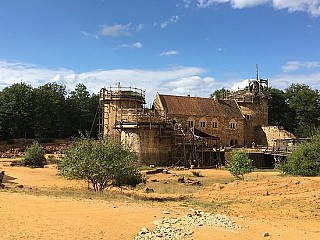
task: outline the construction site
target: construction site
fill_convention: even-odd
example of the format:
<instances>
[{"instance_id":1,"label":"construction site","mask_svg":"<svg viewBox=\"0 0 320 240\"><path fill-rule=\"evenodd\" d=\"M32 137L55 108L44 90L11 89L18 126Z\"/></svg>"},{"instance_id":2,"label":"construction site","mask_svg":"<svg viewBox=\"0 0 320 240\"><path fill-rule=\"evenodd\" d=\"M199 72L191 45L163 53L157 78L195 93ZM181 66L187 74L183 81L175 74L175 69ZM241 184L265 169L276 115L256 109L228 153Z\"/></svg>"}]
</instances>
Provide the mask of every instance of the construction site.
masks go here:
<instances>
[{"instance_id":1,"label":"construction site","mask_svg":"<svg viewBox=\"0 0 320 240\"><path fill-rule=\"evenodd\" d=\"M262 79L248 80L248 86L238 91L225 91L220 98L205 98L186 96L163 95L157 92L151 108L145 108L145 91L139 88L125 87L118 84L114 87L102 88L100 92L100 108L99 133L100 138L122 143L137 155L140 165L200 167L219 167L225 164L226 157L230 149L247 147L257 149L257 147L264 149L274 148L277 139L291 139L295 136L278 126L268 126L268 80ZM259 163L262 167L269 164Z\"/></svg>"}]
</instances>

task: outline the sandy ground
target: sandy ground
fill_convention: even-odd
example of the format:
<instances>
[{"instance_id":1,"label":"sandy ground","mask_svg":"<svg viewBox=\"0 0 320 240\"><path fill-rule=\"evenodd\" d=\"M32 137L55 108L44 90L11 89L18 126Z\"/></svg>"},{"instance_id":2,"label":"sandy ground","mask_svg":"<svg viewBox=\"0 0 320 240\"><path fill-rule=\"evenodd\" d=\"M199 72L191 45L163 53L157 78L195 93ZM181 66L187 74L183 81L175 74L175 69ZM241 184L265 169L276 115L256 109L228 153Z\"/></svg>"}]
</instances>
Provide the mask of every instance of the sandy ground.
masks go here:
<instances>
[{"instance_id":1,"label":"sandy ground","mask_svg":"<svg viewBox=\"0 0 320 240\"><path fill-rule=\"evenodd\" d=\"M172 217L185 214L190 206L185 202L167 202L139 201L126 197L103 200L104 199L64 195L62 191L86 192L87 186L85 182L67 180L57 175L57 170L54 164L42 169L33 169L22 167L10 167L8 159L0 159L0 169L6 172L4 185L9 189L0 190L0 212L1 216L0 239L8 240L15 239L133 239L142 227L153 228L153 222L169 215L164 215L163 211L169 211ZM255 172L248 175L246 181L237 181L227 182L232 178L227 170L201 170L204 179L212 180L212 184L197 188L196 192L184 194L194 197L193 202L199 201L203 204L194 208L226 214L242 227L240 230L233 231L215 227L200 227L194 228L193 239L203 240L208 239L286 239L290 240L311 239L320 239L320 178L283 177L278 172ZM157 174L150 177L148 182L152 179L157 179L159 185L165 182L176 180L179 175L192 176L191 171L176 171L170 170L171 174ZM262 237L263 232L268 232L270 236ZM148 195L162 195L156 192ZM58 192L58 194L48 194L52 192ZM214 204L214 208L209 207Z\"/></svg>"}]
</instances>

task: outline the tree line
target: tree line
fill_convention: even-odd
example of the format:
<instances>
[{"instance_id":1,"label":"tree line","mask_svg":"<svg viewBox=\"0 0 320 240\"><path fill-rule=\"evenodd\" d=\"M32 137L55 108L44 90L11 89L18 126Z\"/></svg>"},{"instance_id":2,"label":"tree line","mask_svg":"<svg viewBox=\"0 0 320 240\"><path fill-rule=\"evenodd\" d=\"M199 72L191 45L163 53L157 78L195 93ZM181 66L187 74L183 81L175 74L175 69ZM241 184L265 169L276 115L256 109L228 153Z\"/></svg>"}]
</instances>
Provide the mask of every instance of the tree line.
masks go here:
<instances>
[{"instance_id":1,"label":"tree line","mask_svg":"<svg viewBox=\"0 0 320 240\"><path fill-rule=\"evenodd\" d=\"M98 133L98 120L97 113L99 102L99 94L90 94L87 88L84 84L78 84L73 91L67 92L65 85L60 84L53 82L34 88L30 85L23 82L16 83L3 89L0 93L0 139L27 138L63 138L77 136L81 133L85 134L90 132L92 137L96 137Z\"/></svg>"},{"instance_id":2,"label":"tree line","mask_svg":"<svg viewBox=\"0 0 320 240\"><path fill-rule=\"evenodd\" d=\"M67 92L65 85L55 83L50 83L34 88L30 85L22 82L7 87L0 91L0 139L23 138L63 138L77 136L81 133L90 133L91 137L97 137L98 133L98 118L99 94L90 94L86 86L81 83L77 85L73 91ZM320 125L320 98L319 91L304 84L293 84L285 90L273 88L268 88L269 98L269 125L277 125L282 126L287 130L299 137L309 137ZM220 98L226 90L224 89L219 89L210 95Z\"/></svg>"},{"instance_id":3,"label":"tree line","mask_svg":"<svg viewBox=\"0 0 320 240\"><path fill-rule=\"evenodd\" d=\"M298 137L310 137L320 127L320 97L318 89L313 89L309 86L304 84L293 84L284 90L273 88L268 88L267 92L269 96L268 109L269 116L268 123L271 126L275 125L282 126L288 131L294 133ZM222 98L227 91L227 90L223 88L215 91L210 96L213 97Z\"/></svg>"},{"instance_id":4,"label":"tree line","mask_svg":"<svg viewBox=\"0 0 320 240\"><path fill-rule=\"evenodd\" d=\"M269 125L278 125L282 126L287 130L293 133L299 137L310 137L319 129L320 123L320 99L319 90L310 88L310 86L303 84L293 84L285 90L274 89L276 88L270 88L269 91L270 96L269 103Z\"/></svg>"}]
</instances>

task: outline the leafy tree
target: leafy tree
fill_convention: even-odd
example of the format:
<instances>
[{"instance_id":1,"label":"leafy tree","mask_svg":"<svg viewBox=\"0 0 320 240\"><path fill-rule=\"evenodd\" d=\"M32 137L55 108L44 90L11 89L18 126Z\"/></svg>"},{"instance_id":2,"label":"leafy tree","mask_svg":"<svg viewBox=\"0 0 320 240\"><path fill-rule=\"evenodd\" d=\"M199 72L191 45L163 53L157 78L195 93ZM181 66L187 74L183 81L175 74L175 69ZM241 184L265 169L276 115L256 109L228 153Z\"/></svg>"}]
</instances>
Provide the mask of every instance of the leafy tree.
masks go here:
<instances>
[{"instance_id":1,"label":"leafy tree","mask_svg":"<svg viewBox=\"0 0 320 240\"><path fill-rule=\"evenodd\" d=\"M135 166L136 156L121 145L102 141L98 141L86 138L82 138L74 144L71 148L66 151L66 154L60 165L61 174L66 177L72 179L84 179L92 186L95 191L100 191L115 186L120 187L124 185L130 185L134 186L142 181L142 178L140 173Z\"/></svg>"},{"instance_id":2,"label":"leafy tree","mask_svg":"<svg viewBox=\"0 0 320 240\"><path fill-rule=\"evenodd\" d=\"M27 148L26 152L23 158L23 161L24 165L35 167L43 167L46 163L45 152L38 142L34 141L32 144L29 148Z\"/></svg>"},{"instance_id":3,"label":"leafy tree","mask_svg":"<svg viewBox=\"0 0 320 240\"><path fill-rule=\"evenodd\" d=\"M216 97L218 99L222 99L223 97L227 92L228 91L224 88L220 88L222 89L218 89L213 92L210 96L212 98Z\"/></svg>"},{"instance_id":4,"label":"leafy tree","mask_svg":"<svg viewBox=\"0 0 320 240\"><path fill-rule=\"evenodd\" d=\"M0 135L5 138L12 138L32 136L33 134L32 124L33 118L32 119L33 100L33 96L32 89L31 85L25 84L27 83L16 83L9 87L4 88L0 95Z\"/></svg>"},{"instance_id":5,"label":"leafy tree","mask_svg":"<svg viewBox=\"0 0 320 240\"><path fill-rule=\"evenodd\" d=\"M268 90L270 95L270 98L268 102L268 115L269 117L268 122L270 126L275 125L282 126L287 130L291 132L294 132L296 124L295 119L295 113L290 107L287 100L287 96L285 92L281 90L273 88L269 88Z\"/></svg>"},{"instance_id":6,"label":"leafy tree","mask_svg":"<svg viewBox=\"0 0 320 240\"><path fill-rule=\"evenodd\" d=\"M90 136L97 136L98 132L98 124L95 120L97 108L99 103L99 99L97 95L90 96L89 92L84 84L78 84L75 89L75 90L71 92L67 100L70 108L70 113L69 118L71 118L73 123L74 123L72 127L75 133L80 132L84 133L88 132L93 134Z\"/></svg>"},{"instance_id":7,"label":"leafy tree","mask_svg":"<svg viewBox=\"0 0 320 240\"><path fill-rule=\"evenodd\" d=\"M76 136L79 132L92 132L91 136L98 136L98 125L97 110L99 102L99 96L95 94L90 95L84 84L78 84L67 99L66 86L55 83L48 83L33 89L31 85L21 82L5 88L0 93L0 139L22 138L34 138L32 137L44 138L65 137Z\"/></svg>"},{"instance_id":8,"label":"leafy tree","mask_svg":"<svg viewBox=\"0 0 320 240\"><path fill-rule=\"evenodd\" d=\"M319 152L320 146L320 131L318 131L312 138L310 142L307 142L298 146L296 150L295 150L287 157L287 161L279 166L280 170L288 174L294 175L305 176L320 176L320 150Z\"/></svg>"},{"instance_id":9,"label":"leafy tree","mask_svg":"<svg viewBox=\"0 0 320 240\"><path fill-rule=\"evenodd\" d=\"M66 102L66 91L64 85L60 85L56 83L48 83L35 89L34 88L35 100L34 107L35 105L34 114L35 118L34 122L34 126L37 132L36 133L37 136L42 138L47 137L63 137L67 135L69 125L68 116L68 108Z\"/></svg>"},{"instance_id":10,"label":"leafy tree","mask_svg":"<svg viewBox=\"0 0 320 240\"><path fill-rule=\"evenodd\" d=\"M319 127L320 123L320 96L318 90L312 90L309 86L302 84L292 84L286 91L287 98L288 104L290 108L294 113L294 117L296 125L295 130L296 135L303 137L308 137Z\"/></svg>"},{"instance_id":11,"label":"leafy tree","mask_svg":"<svg viewBox=\"0 0 320 240\"><path fill-rule=\"evenodd\" d=\"M244 150L235 150L237 151L232 151L231 156L231 166L229 169L230 173L236 177L241 179L244 180L244 174L250 173L253 169L252 161L253 160L249 159L248 153Z\"/></svg>"}]
</instances>

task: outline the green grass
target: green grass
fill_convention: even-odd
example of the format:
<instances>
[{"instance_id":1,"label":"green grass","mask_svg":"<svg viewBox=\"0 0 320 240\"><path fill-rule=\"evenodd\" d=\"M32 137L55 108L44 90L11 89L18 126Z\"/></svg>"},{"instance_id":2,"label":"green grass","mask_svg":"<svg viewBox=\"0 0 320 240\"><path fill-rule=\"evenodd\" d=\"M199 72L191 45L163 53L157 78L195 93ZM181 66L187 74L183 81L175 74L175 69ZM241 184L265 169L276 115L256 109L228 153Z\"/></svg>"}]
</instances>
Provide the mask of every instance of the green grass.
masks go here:
<instances>
[{"instance_id":1,"label":"green grass","mask_svg":"<svg viewBox=\"0 0 320 240\"><path fill-rule=\"evenodd\" d=\"M142 186L140 184L139 188L140 190L147 187L153 189L155 193L162 194L190 194L195 193L199 191L204 187L208 187L213 185L217 183L222 184L227 184L232 182L235 180L232 176L223 178L216 178L206 177L204 176L200 177L192 175L188 175L186 174L184 175L179 175L179 177L184 177L184 178L187 183L188 179L189 179L193 181L199 181L201 184L201 186L195 185L190 185L186 183L178 183L178 182L177 178L172 179L168 180L158 180L157 182L147 181L147 184Z\"/></svg>"},{"instance_id":2,"label":"green grass","mask_svg":"<svg viewBox=\"0 0 320 240\"><path fill-rule=\"evenodd\" d=\"M84 189L49 189L41 189L19 188L11 188L9 189L0 190L0 192L7 192L25 194L37 196L45 196L61 198L65 197L68 198L79 199L102 200L110 201L113 200L125 200L132 199L119 191L114 191L96 192L92 191L94 190Z\"/></svg>"},{"instance_id":3,"label":"green grass","mask_svg":"<svg viewBox=\"0 0 320 240\"><path fill-rule=\"evenodd\" d=\"M207 201L193 198L189 198L181 203L181 206L191 208L189 207L196 208L200 208L212 211L215 210L223 208L227 206L234 205L232 204L240 203L240 201L235 201L237 200L231 201L233 200L227 201L220 201L222 202L214 201Z\"/></svg>"},{"instance_id":4,"label":"green grass","mask_svg":"<svg viewBox=\"0 0 320 240\"><path fill-rule=\"evenodd\" d=\"M145 186L153 189L155 193L162 194L189 194L197 192L203 187L199 186L193 186L181 183L177 183L179 182L176 180L165 180L167 181L149 182Z\"/></svg>"}]
</instances>

